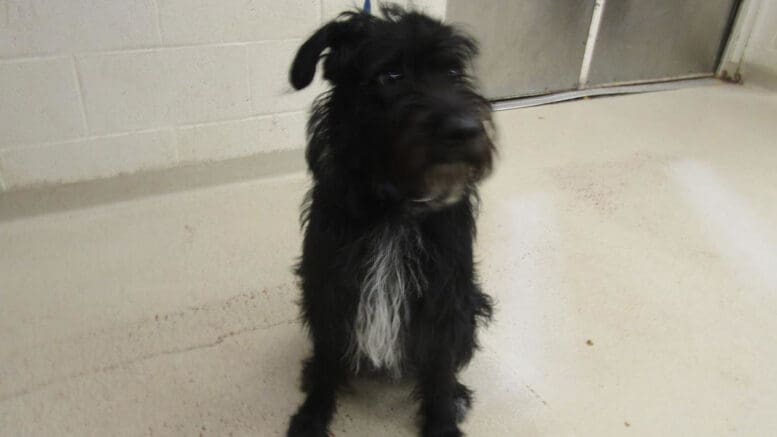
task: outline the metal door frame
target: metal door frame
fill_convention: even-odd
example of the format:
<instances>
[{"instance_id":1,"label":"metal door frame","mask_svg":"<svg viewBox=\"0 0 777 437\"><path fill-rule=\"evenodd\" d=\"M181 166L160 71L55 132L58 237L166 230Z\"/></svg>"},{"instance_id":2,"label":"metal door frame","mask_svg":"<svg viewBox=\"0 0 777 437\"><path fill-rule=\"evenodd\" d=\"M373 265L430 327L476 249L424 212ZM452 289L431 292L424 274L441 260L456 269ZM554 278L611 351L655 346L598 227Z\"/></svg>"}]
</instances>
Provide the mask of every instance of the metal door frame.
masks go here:
<instances>
[{"instance_id":1,"label":"metal door frame","mask_svg":"<svg viewBox=\"0 0 777 437\"><path fill-rule=\"evenodd\" d=\"M740 0L738 6L738 10L732 20L727 40L721 53L717 70L716 76L727 81L740 82L741 78L740 69L744 59L745 50L755 27L758 16L762 6L765 0Z\"/></svg>"}]
</instances>

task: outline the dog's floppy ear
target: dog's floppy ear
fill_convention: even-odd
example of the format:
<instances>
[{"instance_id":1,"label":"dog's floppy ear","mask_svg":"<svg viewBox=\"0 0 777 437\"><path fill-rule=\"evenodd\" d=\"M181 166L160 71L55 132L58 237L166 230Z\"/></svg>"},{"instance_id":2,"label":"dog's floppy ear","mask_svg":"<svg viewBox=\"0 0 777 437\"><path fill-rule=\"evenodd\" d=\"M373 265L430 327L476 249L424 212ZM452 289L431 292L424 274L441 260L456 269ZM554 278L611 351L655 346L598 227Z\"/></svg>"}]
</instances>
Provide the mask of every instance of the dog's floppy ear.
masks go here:
<instances>
[{"instance_id":1,"label":"dog's floppy ear","mask_svg":"<svg viewBox=\"0 0 777 437\"><path fill-rule=\"evenodd\" d=\"M330 22L317 31L301 46L296 55L291 68L289 79L294 88L298 90L302 89L309 85L313 80L321 53L330 45L331 38L335 22Z\"/></svg>"},{"instance_id":2,"label":"dog's floppy ear","mask_svg":"<svg viewBox=\"0 0 777 437\"><path fill-rule=\"evenodd\" d=\"M348 12L343 14L336 20L328 23L317 31L301 46L296 55L290 71L289 79L293 87L298 90L303 89L311 83L315 75L317 65L324 50L329 48L331 52L340 51L347 45L352 44L360 40L366 26L370 19L369 15L356 12ZM333 69L334 65L328 64L327 69ZM331 80L328 74L326 78ZM327 73L334 73L332 70Z\"/></svg>"}]
</instances>

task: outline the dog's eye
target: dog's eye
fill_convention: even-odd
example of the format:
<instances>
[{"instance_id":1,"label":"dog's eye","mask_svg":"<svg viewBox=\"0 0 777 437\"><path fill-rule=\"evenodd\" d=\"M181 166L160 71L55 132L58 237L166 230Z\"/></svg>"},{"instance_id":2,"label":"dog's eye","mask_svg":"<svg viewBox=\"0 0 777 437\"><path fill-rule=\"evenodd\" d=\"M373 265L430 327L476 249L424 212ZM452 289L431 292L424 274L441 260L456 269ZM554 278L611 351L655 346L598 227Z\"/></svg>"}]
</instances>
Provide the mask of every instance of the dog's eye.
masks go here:
<instances>
[{"instance_id":1,"label":"dog's eye","mask_svg":"<svg viewBox=\"0 0 777 437\"><path fill-rule=\"evenodd\" d=\"M451 77L456 78L461 77L463 74L462 70L454 67L455 68L449 68L447 71L447 75Z\"/></svg>"},{"instance_id":2,"label":"dog's eye","mask_svg":"<svg viewBox=\"0 0 777 437\"><path fill-rule=\"evenodd\" d=\"M378 80L381 84L385 84L401 80L405 76L401 72L395 71L389 71L382 73L378 76Z\"/></svg>"}]
</instances>

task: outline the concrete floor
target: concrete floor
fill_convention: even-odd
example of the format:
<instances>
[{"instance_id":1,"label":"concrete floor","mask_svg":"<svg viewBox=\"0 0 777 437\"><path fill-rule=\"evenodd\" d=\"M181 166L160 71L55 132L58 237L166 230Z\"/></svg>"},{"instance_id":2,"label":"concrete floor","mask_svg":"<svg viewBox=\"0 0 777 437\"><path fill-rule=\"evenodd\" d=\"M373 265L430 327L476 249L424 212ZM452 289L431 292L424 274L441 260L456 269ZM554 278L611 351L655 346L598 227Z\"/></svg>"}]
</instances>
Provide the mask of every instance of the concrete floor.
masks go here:
<instances>
[{"instance_id":1,"label":"concrete floor","mask_svg":"<svg viewBox=\"0 0 777 437\"><path fill-rule=\"evenodd\" d=\"M777 94L722 85L671 92L591 100L497 113L501 134L501 157L495 176L485 184L478 251L485 288L499 300L496 321L482 334L483 349L463 376L477 391L477 404L464 428L470 436L777 436ZM297 389L298 370L309 346L296 317L296 290L290 267L299 250L298 207L307 183L303 172L121 197L112 202L78 202L47 208L35 203L56 197L39 191L14 195L0 215L0 435L136 436L140 435L279 436L301 397ZM361 380L353 393L343 394L333 430L335 436L414 436L414 404L408 400L408 387Z\"/></svg>"}]
</instances>

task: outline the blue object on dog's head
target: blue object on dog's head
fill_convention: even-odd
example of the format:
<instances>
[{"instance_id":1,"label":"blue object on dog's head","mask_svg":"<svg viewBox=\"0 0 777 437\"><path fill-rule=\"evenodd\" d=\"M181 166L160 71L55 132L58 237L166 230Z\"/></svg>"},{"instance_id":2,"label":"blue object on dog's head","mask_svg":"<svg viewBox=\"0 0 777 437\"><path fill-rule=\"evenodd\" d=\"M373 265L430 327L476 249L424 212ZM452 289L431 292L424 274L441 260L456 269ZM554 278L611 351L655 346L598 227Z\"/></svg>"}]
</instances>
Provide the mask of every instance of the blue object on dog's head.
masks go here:
<instances>
[{"instance_id":1,"label":"blue object on dog's head","mask_svg":"<svg viewBox=\"0 0 777 437\"><path fill-rule=\"evenodd\" d=\"M365 13L370 14L371 12L371 1L369 0L365 0L363 10Z\"/></svg>"}]
</instances>

